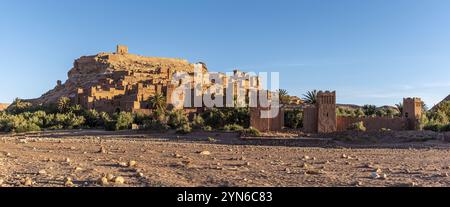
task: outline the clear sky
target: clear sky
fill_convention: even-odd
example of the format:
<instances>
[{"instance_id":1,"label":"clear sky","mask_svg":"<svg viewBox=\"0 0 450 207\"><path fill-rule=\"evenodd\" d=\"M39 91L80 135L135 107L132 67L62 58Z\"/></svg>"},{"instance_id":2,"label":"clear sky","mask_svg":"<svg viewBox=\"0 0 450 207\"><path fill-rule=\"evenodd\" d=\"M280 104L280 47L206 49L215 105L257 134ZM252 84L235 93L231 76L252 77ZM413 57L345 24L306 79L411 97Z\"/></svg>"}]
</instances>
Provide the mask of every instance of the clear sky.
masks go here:
<instances>
[{"instance_id":1,"label":"clear sky","mask_svg":"<svg viewBox=\"0 0 450 207\"><path fill-rule=\"evenodd\" d=\"M11 102L15 97L34 98L54 87L57 80L66 80L68 71L72 66L73 60L83 55L90 55L114 50L116 43L129 45L130 52L147 56L178 57L194 62L204 61L212 71L230 71L236 67L244 71L280 71L281 87L287 89L291 94L300 96L311 89L337 90L339 103L392 105L401 101L403 96L421 96L430 107L450 93L450 0L279 0L275 1L253 0L91 0L0 0L0 102Z\"/></svg>"}]
</instances>

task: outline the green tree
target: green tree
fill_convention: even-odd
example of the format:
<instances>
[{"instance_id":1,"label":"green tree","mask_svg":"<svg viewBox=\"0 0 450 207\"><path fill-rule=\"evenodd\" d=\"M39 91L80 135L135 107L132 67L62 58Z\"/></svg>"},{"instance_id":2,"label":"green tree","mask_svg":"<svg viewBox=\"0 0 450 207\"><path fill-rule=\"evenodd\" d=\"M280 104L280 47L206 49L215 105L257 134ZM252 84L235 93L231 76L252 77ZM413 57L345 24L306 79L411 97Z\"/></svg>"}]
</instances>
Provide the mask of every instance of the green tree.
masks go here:
<instances>
[{"instance_id":1,"label":"green tree","mask_svg":"<svg viewBox=\"0 0 450 207\"><path fill-rule=\"evenodd\" d=\"M377 111L377 107L374 105L364 105L362 108L362 109L364 112L365 116L371 116L375 115L376 111Z\"/></svg>"},{"instance_id":2,"label":"green tree","mask_svg":"<svg viewBox=\"0 0 450 207\"><path fill-rule=\"evenodd\" d=\"M59 113L65 113L69 112L69 111L71 107L71 100L69 98L65 97L60 97L57 102L57 109Z\"/></svg>"},{"instance_id":3,"label":"green tree","mask_svg":"<svg viewBox=\"0 0 450 207\"><path fill-rule=\"evenodd\" d=\"M316 90L312 90L314 91L309 91L305 94L303 95L305 103L310 104L316 104L317 102L317 97L318 91Z\"/></svg>"},{"instance_id":4,"label":"green tree","mask_svg":"<svg viewBox=\"0 0 450 207\"><path fill-rule=\"evenodd\" d=\"M289 104L290 100L290 97L287 90L285 89L280 89L278 90L277 91L278 95L279 93L280 103L283 104Z\"/></svg>"},{"instance_id":5,"label":"green tree","mask_svg":"<svg viewBox=\"0 0 450 207\"><path fill-rule=\"evenodd\" d=\"M396 104L396 106L399 111L400 116L402 116L403 112L403 103L399 102L401 103Z\"/></svg>"}]
</instances>

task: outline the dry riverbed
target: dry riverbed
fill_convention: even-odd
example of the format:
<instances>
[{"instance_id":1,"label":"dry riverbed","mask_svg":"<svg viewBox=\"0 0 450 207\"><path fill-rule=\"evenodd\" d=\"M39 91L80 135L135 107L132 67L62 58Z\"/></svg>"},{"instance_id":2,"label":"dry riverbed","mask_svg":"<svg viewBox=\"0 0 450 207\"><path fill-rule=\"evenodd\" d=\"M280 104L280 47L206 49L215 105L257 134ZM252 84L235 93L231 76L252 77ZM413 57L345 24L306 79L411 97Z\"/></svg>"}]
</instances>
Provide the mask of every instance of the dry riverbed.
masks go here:
<instances>
[{"instance_id":1,"label":"dry riverbed","mask_svg":"<svg viewBox=\"0 0 450 207\"><path fill-rule=\"evenodd\" d=\"M311 139L291 138L264 140L241 140L234 134L193 134L181 137L171 133L165 134L153 134L129 132L111 133L96 131L63 131L53 132L22 134L0 134L0 185L4 187L44 186L57 187L110 186L147 186L151 187L166 186L339 186L450 186L450 144L438 141L431 141L416 143L399 143L387 145L354 145L341 143L328 139Z\"/></svg>"}]
</instances>

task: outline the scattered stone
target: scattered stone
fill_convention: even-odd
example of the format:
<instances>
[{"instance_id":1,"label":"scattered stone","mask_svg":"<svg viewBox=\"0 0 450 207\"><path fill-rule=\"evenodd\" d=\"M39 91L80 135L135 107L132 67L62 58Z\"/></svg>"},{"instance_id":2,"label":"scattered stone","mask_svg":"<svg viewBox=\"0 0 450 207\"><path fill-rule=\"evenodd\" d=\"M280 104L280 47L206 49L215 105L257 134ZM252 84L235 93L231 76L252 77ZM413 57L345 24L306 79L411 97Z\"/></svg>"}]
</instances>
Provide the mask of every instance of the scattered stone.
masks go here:
<instances>
[{"instance_id":1,"label":"scattered stone","mask_svg":"<svg viewBox=\"0 0 450 207\"><path fill-rule=\"evenodd\" d=\"M139 177L144 177L144 174L142 172L138 172L137 175Z\"/></svg>"},{"instance_id":2,"label":"scattered stone","mask_svg":"<svg viewBox=\"0 0 450 207\"><path fill-rule=\"evenodd\" d=\"M449 177L449 174L447 173L442 173L441 176L444 177Z\"/></svg>"},{"instance_id":3,"label":"scattered stone","mask_svg":"<svg viewBox=\"0 0 450 207\"><path fill-rule=\"evenodd\" d=\"M72 150L76 150L76 147L73 146L69 148Z\"/></svg>"},{"instance_id":4,"label":"scattered stone","mask_svg":"<svg viewBox=\"0 0 450 207\"><path fill-rule=\"evenodd\" d=\"M113 181L115 177L113 174L108 173L105 177L106 177L108 181Z\"/></svg>"},{"instance_id":5,"label":"scattered stone","mask_svg":"<svg viewBox=\"0 0 450 207\"><path fill-rule=\"evenodd\" d=\"M0 187L3 185L4 181L3 179L0 179Z\"/></svg>"},{"instance_id":6,"label":"scattered stone","mask_svg":"<svg viewBox=\"0 0 450 207\"><path fill-rule=\"evenodd\" d=\"M65 162L68 163L72 162L71 161L70 158L66 158Z\"/></svg>"},{"instance_id":7,"label":"scattered stone","mask_svg":"<svg viewBox=\"0 0 450 207\"><path fill-rule=\"evenodd\" d=\"M207 151L202 151L198 154L203 155L211 155L211 152Z\"/></svg>"},{"instance_id":8,"label":"scattered stone","mask_svg":"<svg viewBox=\"0 0 450 207\"><path fill-rule=\"evenodd\" d=\"M125 179L123 177L119 176L115 178L114 181L116 184L124 184L125 183Z\"/></svg>"},{"instance_id":9,"label":"scattered stone","mask_svg":"<svg viewBox=\"0 0 450 207\"><path fill-rule=\"evenodd\" d=\"M32 186L33 184L33 180L30 178L28 177L23 180L23 185L26 186Z\"/></svg>"},{"instance_id":10,"label":"scattered stone","mask_svg":"<svg viewBox=\"0 0 450 207\"><path fill-rule=\"evenodd\" d=\"M98 152L99 153L106 154L107 152L106 147L105 149L102 145L102 148L101 146Z\"/></svg>"},{"instance_id":11,"label":"scattered stone","mask_svg":"<svg viewBox=\"0 0 450 207\"><path fill-rule=\"evenodd\" d=\"M40 175L46 175L47 174L46 170L41 170L37 173Z\"/></svg>"},{"instance_id":12,"label":"scattered stone","mask_svg":"<svg viewBox=\"0 0 450 207\"><path fill-rule=\"evenodd\" d=\"M106 177L102 177L98 180L98 184L101 184L99 185L105 186L109 184L108 179Z\"/></svg>"},{"instance_id":13,"label":"scattered stone","mask_svg":"<svg viewBox=\"0 0 450 207\"><path fill-rule=\"evenodd\" d=\"M342 154L341 158L347 159L345 158L349 157L345 154Z\"/></svg>"},{"instance_id":14,"label":"scattered stone","mask_svg":"<svg viewBox=\"0 0 450 207\"><path fill-rule=\"evenodd\" d=\"M406 183L401 183L394 186L396 187L416 187L417 185L417 183L413 182L410 182Z\"/></svg>"},{"instance_id":15,"label":"scattered stone","mask_svg":"<svg viewBox=\"0 0 450 207\"><path fill-rule=\"evenodd\" d=\"M182 158L183 156L179 154L176 153L172 155L174 156L172 157L177 158Z\"/></svg>"},{"instance_id":16,"label":"scattered stone","mask_svg":"<svg viewBox=\"0 0 450 207\"><path fill-rule=\"evenodd\" d=\"M321 170L309 170L305 172L307 173L305 174L312 175L317 175L325 173Z\"/></svg>"},{"instance_id":17,"label":"scattered stone","mask_svg":"<svg viewBox=\"0 0 450 207\"><path fill-rule=\"evenodd\" d=\"M305 155L304 157L303 155L303 160L309 160L311 158L309 156Z\"/></svg>"},{"instance_id":18,"label":"scattered stone","mask_svg":"<svg viewBox=\"0 0 450 207\"><path fill-rule=\"evenodd\" d=\"M73 187L74 185L73 180L72 182L72 178L68 177L67 176L64 180L64 186L67 187Z\"/></svg>"},{"instance_id":19,"label":"scattered stone","mask_svg":"<svg viewBox=\"0 0 450 207\"><path fill-rule=\"evenodd\" d=\"M356 181L353 185L357 187L362 186L363 186L363 183L360 181Z\"/></svg>"},{"instance_id":20,"label":"scattered stone","mask_svg":"<svg viewBox=\"0 0 450 207\"><path fill-rule=\"evenodd\" d=\"M387 175L386 174L382 174L381 177L382 180L386 180L387 179Z\"/></svg>"},{"instance_id":21,"label":"scattered stone","mask_svg":"<svg viewBox=\"0 0 450 207\"><path fill-rule=\"evenodd\" d=\"M372 178L375 179L380 179L381 176L376 172L372 172L371 175Z\"/></svg>"},{"instance_id":22,"label":"scattered stone","mask_svg":"<svg viewBox=\"0 0 450 207\"><path fill-rule=\"evenodd\" d=\"M124 162L119 162L118 165L122 167L128 167L128 164Z\"/></svg>"},{"instance_id":23,"label":"scattered stone","mask_svg":"<svg viewBox=\"0 0 450 207\"><path fill-rule=\"evenodd\" d=\"M73 170L77 171L81 171L84 170L80 167L77 167Z\"/></svg>"},{"instance_id":24,"label":"scattered stone","mask_svg":"<svg viewBox=\"0 0 450 207\"><path fill-rule=\"evenodd\" d=\"M128 167L135 167L137 164L137 162L133 160L132 160L128 162Z\"/></svg>"},{"instance_id":25,"label":"scattered stone","mask_svg":"<svg viewBox=\"0 0 450 207\"><path fill-rule=\"evenodd\" d=\"M302 166L302 168L309 168L310 167L307 163L303 163Z\"/></svg>"}]
</instances>

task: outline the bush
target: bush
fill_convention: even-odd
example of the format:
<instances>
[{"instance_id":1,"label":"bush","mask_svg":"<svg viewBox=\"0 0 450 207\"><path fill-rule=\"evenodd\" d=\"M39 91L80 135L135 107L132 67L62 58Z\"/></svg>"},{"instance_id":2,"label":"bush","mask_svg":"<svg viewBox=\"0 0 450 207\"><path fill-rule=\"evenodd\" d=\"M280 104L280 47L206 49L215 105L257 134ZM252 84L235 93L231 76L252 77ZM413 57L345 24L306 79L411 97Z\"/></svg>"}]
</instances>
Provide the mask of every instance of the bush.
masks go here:
<instances>
[{"instance_id":1,"label":"bush","mask_svg":"<svg viewBox=\"0 0 450 207\"><path fill-rule=\"evenodd\" d=\"M224 125L225 118L225 114L220 110L216 108L212 108L214 109L211 109L202 114L202 118L204 119L206 125L210 126L216 129L217 129Z\"/></svg>"},{"instance_id":2,"label":"bush","mask_svg":"<svg viewBox=\"0 0 450 207\"><path fill-rule=\"evenodd\" d=\"M117 116L116 126L115 129L118 130L124 130L131 129L131 127L133 123L134 119L132 114L127 112L120 112Z\"/></svg>"},{"instance_id":3,"label":"bush","mask_svg":"<svg viewBox=\"0 0 450 207\"><path fill-rule=\"evenodd\" d=\"M303 126L303 113L299 110L295 109L297 110L287 111L285 111L285 126L293 129L302 128Z\"/></svg>"},{"instance_id":4,"label":"bush","mask_svg":"<svg viewBox=\"0 0 450 207\"><path fill-rule=\"evenodd\" d=\"M223 129L228 132L233 132L235 131L239 132L245 129L244 128L244 127L241 126L236 124L233 124L229 125L225 125Z\"/></svg>"},{"instance_id":5,"label":"bush","mask_svg":"<svg viewBox=\"0 0 450 207\"><path fill-rule=\"evenodd\" d=\"M85 119L85 122L84 127L89 128L106 128L107 123L112 121L112 120L108 113L104 112L98 112L95 110L82 110L84 111L80 112Z\"/></svg>"},{"instance_id":6,"label":"bush","mask_svg":"<svg viewBox=\"0 0 450 207\"><path fill-rule=\"evenodd\" d=\"M187 123L183 125L177 129L176 133L181 134L188 134L192 132L192 129L188 123Z\"/></svg>"},{"instance_id":7,"label":"bush","mask_svg":"<svg viewBox=\"0 0 450 207\"><path fill-rule=\"evenodd\" d=\"M249 128L244 130L243 130L241 135L243 136L254 137L259 137L261 136L261 132L258 130L252 127Z\"/></svg>"},{"instance_id":8,"label":"bush","mask_svg":"<svg viewBox=\"0 0 450 207\"><path fill-rule=\"evenodd\" d=\"M202 129L204 127L205 123L204 119L199 115L195 115L192 121L192 127L195 129Z\"/></svg>"},{"instance_id":9,"label":"bush","mask_svg":"<svg viewBox=\"0 0 450 207\"><path fill-rule=\"evenodd\" d=\"M189 121L187 117L182 110L176 110L178 111L173 111L173 112L169 114L168 125L174 129L176 129L185 125L186 123L187 125Z\"/></svg>"},{"instance_id":10,"label":"bush","mask_svg":"<svg viewBox=\"0 0 450 207\"><path fill-rule=\"evenodd\" d=\"M233 108L216 108L210 109L205 112L201 115L204 120L206 125L210 126L216 129L222 128L225 125L229 125L236 124L244 127L249 127L250 123L250 117L249 108L237 107Z\"/></svg>"},{"instance_id":11,"label":"bush","mask_svg":"<svg viewBox=\"0 0 450 207\"><path fill-rule=\"evenodd\" d=\"M85 122L85 118L81 116L78 116L73 113L69 113L65 114L55 114L54 117L53 123L51 123L51 126L59 125L66 129L68 129L81 128L84 124Z\"/></svg>"},{"instance_id":12,"label":"bush","mask_svg":"<svg viewBox=\"0 0 450 207\"><path fill-rule=\"evenodd\" d=\"M204 131L209 132L213 131L213 128L210 126L205 126L201 129Z\"/></svg>"},{"instance_id":13,"label":"bush","mask_svg":"<svg viewBox=\"0 0 450 207\"><path fill-rule=\"evenodd\" d=\"M143 124L144 125L144 129L148 130L165 131L171 128L166 124L161 122L162 121L156 120L145 120Z\"/></svg>"},{"instance_id":14,"label":"bush","mask_svg":"<svg viewBox=\"0 0 450 207\"><path fill-rule=\"evenodd\" d=\"M105 130L110 131L116 131L117 129L117 121L113 120L109 120L111 121L107 121L105 124Z\"/></svg>"},{"instance_id":15,"label":"bush","mask_svg":"<svg viewBox=\"0 0 450 207\"><path fill-rule=\"evenodd\" d=\"M361 121L362 122L357 122L350 125L348 129L348 130L357 131L365 132L367 130L366 127L365 127L363 122Z\"/></svg>"},{"instance_id":16,"label":"bush","mask_svg":"<svg viewBox=\"0 0 450 207\"><path fill-rule=\"evenodd\" d=\"M439 132L442 126L443 125L437 124L428 124L424 126L423 129L423 130L432 131Z\"/></svg>"},{"instance_id":17,"label":"bush","mask_svg":"<svg viewBox=\"0 0 450 207\"><path fill-rule=\"evenodd\" d=\"M446 125L445 125L440 128L440 131L443 132L449 132L450 130L450 124Z\"/></svg>"},{"instance_id":18,"label":"bush","mask_svg":"<svg viewBox=\"0 0 450 207\"><path fill-rule=\"evenodd\" d=\"M149 116L142 113L137 113L135 114L134 115L134 123L138 125L144 125L144 122L148 120L149 120L153 119Z\"/></svg>"}]
</instances>

